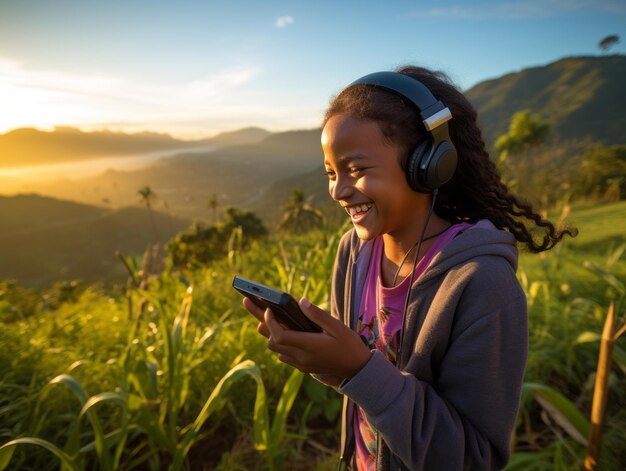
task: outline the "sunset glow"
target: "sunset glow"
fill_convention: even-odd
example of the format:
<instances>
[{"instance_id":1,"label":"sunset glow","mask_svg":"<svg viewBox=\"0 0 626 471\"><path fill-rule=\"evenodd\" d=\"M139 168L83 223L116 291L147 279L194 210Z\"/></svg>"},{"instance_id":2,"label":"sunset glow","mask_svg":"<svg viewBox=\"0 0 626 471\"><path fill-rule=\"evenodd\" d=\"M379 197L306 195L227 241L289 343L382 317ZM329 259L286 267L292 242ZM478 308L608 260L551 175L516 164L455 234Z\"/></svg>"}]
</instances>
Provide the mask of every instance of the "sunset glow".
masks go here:
<instances>
[{"instance_id":1,"label":"sunset glow","mask_svg":"<svg viewBox=\"0 0 626 471\"><path fill-rule=\"evenodd\" d=\"M463 88L527 66L539 65L567 55L598 54L597 43L603 36L623 30L626 8L618 2L561 2L554 0L528 0L521 2L439 2L435 5L400 0L392 10L376 2L317 2L315 7L280 1L255 3L190 1L183 6L141 0L125 6L123 14L105 3L59 1L53 5L45 2L1 2L0 16L0 134L21 126L48 130L59 125L91 129L165 132L187 140L248 126L259 126L273 131L318 127L327 101L346 83L360 74L411 63L442 69ZM612 52L625 51L623 41Z\"/></svg>"}]
</instances>

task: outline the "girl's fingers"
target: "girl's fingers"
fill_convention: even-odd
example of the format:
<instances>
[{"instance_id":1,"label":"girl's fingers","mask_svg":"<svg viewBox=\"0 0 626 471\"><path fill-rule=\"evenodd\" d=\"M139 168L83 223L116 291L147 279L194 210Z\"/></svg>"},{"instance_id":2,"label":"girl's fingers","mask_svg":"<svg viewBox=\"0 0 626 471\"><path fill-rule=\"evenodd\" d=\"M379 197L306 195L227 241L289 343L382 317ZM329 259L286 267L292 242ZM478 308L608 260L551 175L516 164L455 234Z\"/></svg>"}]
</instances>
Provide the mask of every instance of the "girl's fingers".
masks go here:
<instances>
[{"instance_id":1,"label":"girl's fingers","mask_svg":"<svg viewBox=\"0 0 626 471\"><path fill-rule=\"evenodd\" d=\"M283 337L289 331L282 326L276 319L273 314L269 308L264 311L264 321L269 331L270 335L274 342L281 343L285 340Z\"/></svg>"},{"instance_id":2,"label":"girl's fingers","mask_svg":"<svg viewBox=\"0 0 626 471\"><path fill-rule=\"evenodd\" d=\"M322 310L310 304L307 300L303 300L300 305L306 315L320 326L324 331L320 333L304 332L288 329L278 322L270 309L265 310L263 319L269 334L268 348L277 354L280 360L307 373L328 374L341 378L350 378L367 362L372 353L357 334Z\"/></svg>"},{"instance_id":3,"label":"girl's fingers","mask_svg":"<svg viewBox=\"0 0 626 471\"><path fill-rule=\"evenodd\" d=\"M309 300L303 297L299 302L299 306L305 315L319 326L326 332L331 333L338 328L343 329L345 326L339 320L334 318L327 312L315 305L311 304Z\"/></svg>"},{"instance_id":4,"label":"girl's fingers","mask_svg":"<svg viewBox=\"0 0 626 471\"><path fill-rule=\"evenodd\" d=\"M257 327L257 332L264 336L264 337L268 338L270 337L270 333L269 330L264 322L259 322L258 326Z\"/></svg>"},{"instance_id":5,"label":"girl's fingers","mask_svg":"<svg viewBox=\"0 0 626 471\"><path fill-rule=\"evenodd\" d=\"M299 350L312 350L311 342L315 343L320 338L317 336L325 334L305 332L289 329L283 326L276 318L271 310L267 309L264 314L265 323L268 328L271 337L274 344L283 346L292 347Z\"/></svg>"},{"instance_id":6,"label":"girl's fingers","mask_svg":"<svg viewBox=\"0 0 626 471\"><path fill-rule=\"evenodd\" d=\"M257 331L262 335L267 338L269 338L270 334L264 319L264 310L258 306L248 298L244 296L243 301L243 305L255 318L259 320Z\"/></svg>"},{"instance_id":7,"label":"girl's fingers","mask_svg":"<svg viewBox=\"0 0 626 471\"><path fill-rule=\"evenodd\" d=\"M253 301L246 297L243 297L243 303L244 307L255 317L262 322L264 321L264 309L256 305Z\"/></svg>"}]
</instances>

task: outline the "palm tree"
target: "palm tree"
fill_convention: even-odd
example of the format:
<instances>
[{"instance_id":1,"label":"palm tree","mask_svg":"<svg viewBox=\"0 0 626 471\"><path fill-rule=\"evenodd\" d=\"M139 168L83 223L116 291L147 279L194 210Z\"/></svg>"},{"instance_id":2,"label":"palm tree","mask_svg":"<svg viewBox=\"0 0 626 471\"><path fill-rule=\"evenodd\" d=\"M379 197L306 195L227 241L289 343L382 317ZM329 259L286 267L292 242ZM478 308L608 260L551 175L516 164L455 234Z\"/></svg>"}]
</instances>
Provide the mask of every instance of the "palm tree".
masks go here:
<instances>
[{"instance_id":1,"label":"palm tree","mask_svg":"<svg viewBox=\"0 0 626 471\"><path fill-rule=\"evenodd\" d=\"M153 202L157 200L157 196L151 188L150 186L146 186L139 189L138 193L141 197L140 204L144 205L148 210L152 226L155 236L157 243L159 240L159 238L152 210L152 206Z\"/></svg>"},{"instance_id":2,"label":"palm tree","mask_svg":"<svg viewBox=\"0 0 626 471\"><path fill-rule=\"evenodd\" d=\"M323 222L323 214L317 209L311 205L301 189L295 188L285 205L282 219L279 225L279 229L287 232L299 234L304 233L316 227L319 227Z\"/></svg>"},{"instance_id":3,"label":"palm tree","mask_svg":"<svg viewBox=\"0 0 626 471\"><path fill-rule=\"evenodd\" d=\"M213 224L216 224L217 222L218 217L217 213L217 209L219 205L219 200L217 194L213 193L209 198L207 204L208 209L212 212L213 216Z\"/></svg>"}]
</instances>

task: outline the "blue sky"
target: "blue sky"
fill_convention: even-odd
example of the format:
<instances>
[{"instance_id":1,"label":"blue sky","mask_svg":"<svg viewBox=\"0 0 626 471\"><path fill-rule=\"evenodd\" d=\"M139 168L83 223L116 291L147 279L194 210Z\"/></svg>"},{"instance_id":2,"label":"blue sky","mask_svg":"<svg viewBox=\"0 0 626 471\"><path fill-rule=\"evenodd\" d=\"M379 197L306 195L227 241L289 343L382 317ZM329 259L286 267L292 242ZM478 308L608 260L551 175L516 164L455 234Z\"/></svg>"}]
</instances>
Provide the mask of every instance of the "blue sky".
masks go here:
<instances>
[{"instance_id":1,"label":"blue sky","mask_svg":"<svg viewBox=\"0 0 626 471\"><path fill-rule=\"evenodd\" d=\"M329 99L350 81L366 73L410 63L443 70L464 90L479 82L528 67L546 64L565 56L601 54L596 44L606 35L617 34L622 39L610 53L626 53L626 4L623 0L429 1L254 1L66 0L0 0L0 133L23 125L47 129L55 125L79 126L85 129L104 128L129 131L156 130L189 139L247 126L259 126L274 131L318 126Z\"/></svg>"}]
</instances>

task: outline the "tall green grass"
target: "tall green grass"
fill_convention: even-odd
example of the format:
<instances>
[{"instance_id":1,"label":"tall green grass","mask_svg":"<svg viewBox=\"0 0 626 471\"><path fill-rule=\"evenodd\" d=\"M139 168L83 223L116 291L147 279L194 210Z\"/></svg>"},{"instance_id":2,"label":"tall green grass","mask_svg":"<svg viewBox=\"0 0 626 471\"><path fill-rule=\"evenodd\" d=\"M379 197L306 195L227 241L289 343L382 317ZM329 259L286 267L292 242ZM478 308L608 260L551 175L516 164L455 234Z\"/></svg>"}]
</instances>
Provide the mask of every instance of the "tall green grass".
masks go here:
<instances>
[{"instance_id":1,"label":"tall green grass","mask_svg":"<svg viewBox=\"0 0 626 471\"><path fill-rule=\"evenodd\" d=\"M342 229L256 241L243 250L241 234L233 232L225 258L199 269L180 273L171 269L153 273L144 260L125 258L130 282L116 293L90 287L60 305L34 314L0 317L0 469L47 470L60 469L333 469L338 445L340 397L335 391L277 361L256 329L256 321L242 308L240 295L231 288L233 274L260 280L327 308L333 262ZM521 253L518 275L529 301L530 354L510 469L580 469L584 457L600 334L609 303L616 302L618 322L624 322L624 297L626 230L618 222L626 219L626 201L609 205L573 207L568 220L579 228L579 236L540 256ZM609 378L608 412L600 458L602 469L618 470L626 460L626 370L624 340L615 342L614 365ZM1 308L10 314L11 302L0 295Z\"/></svg>"},{"instance_id":2,"label":"tall green grass","mask_svg":"<svg viewBox=\"0 0 626 471\"><path fill-rule=\"evenodd\" d=\"M615 221L626 220L626 201L612 204L574 207L568 219L571 224L578 227L579 235L574 239L565 241L552 251L537 256L523 253L520 258L519 276L527 296L529 306L530 350L522 403L515 440L515 448L519 452L513 456L509 469L578 469L582 467L590 426L589 420L600 337L610 302L615 302L622 324L626 319L624 311L626 264L623 254L626 249L626 229ZM616 344L614 354L616 367L611 375L612 402L609 407L610 413L617 412L609 420L605 432L610 437L616 436L617 429L624 426L624 415L620 411L626 401L624 392L626 367L622 345ZM612 437L603 451L603 469L620 469L619 463L626 461L623 447L613 446Z\"/></svg>"}]
</instances>

